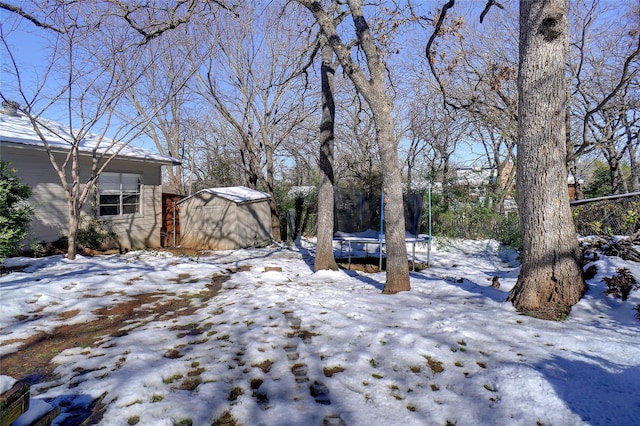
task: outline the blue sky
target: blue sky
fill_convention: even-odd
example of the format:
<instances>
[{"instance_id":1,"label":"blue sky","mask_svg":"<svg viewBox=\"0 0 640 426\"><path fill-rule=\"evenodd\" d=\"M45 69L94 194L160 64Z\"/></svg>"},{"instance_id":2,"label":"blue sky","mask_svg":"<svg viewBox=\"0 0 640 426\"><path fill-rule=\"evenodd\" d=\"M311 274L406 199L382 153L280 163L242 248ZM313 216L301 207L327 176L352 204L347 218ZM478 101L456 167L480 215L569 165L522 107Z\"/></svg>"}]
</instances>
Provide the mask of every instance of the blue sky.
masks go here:
<instances>
[{"instance_id":1,"label":"blue sky","mask_svg":"<svg viewBox=\"0 0 640 426\"><path fill-rule=\"evenodd\" d=\"M2 33L20 69L22 83L27 97L33 97L36 89L41 81L50 62L48 56L50 52L50 43L47 37L48 32L37 27L24 19L16 20L4 11L2 17ZM2 83L0 90L5 97L24 103L16 91L17 83L4 45L1 47L1 63L2 67L0 77ZM68 108L64 106L59 107L54 105L46 110L43 117L65 123L68 122ZM455 156L455 161L469 163L473 162L477 156L472 154L469 149L461 145ZM457 13L461 13L471 7L469 2L462 1L458 7ZM152 143L139 140L134 143L145 148L156 150ZM52 91L55 87L55 80L49 77L47 83L47 88ZM95 127L94 132L102 130ZM435 8L437 2L431 2ZM115 136L108 132L111 137Z\"/></svg>"}]
</instances>

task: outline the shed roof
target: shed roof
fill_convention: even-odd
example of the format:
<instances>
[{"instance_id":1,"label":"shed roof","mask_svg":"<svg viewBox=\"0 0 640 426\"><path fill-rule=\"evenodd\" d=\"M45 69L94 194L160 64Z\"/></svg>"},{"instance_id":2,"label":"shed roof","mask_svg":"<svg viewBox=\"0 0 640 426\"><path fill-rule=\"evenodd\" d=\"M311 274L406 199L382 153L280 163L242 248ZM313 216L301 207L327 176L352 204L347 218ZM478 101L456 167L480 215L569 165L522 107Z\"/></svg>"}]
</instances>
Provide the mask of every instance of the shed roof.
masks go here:
<instances>
[{"instance_id":1,"label":"shed roof","mask_svg":"<svg viewBox=\"0 0 640 426\"><path fill-rule=\"evenodd\" d=\"M79 142L79 152L90 155L95 148L98 154L107 154L118 152L117 157L153 162L168 165L175 165L180 164L180 160L128 144L121 143L106 137L101 137L93 133L89 133ZM20 145L37 147L43 149L44 143L34 129L29 118L22 114L12 115L0 114L0 141ZM68 151L73 140L72 131L67 127L57 122L44 119L38 119L42 133L53 150Z\"/></svg>"},{"instance_id":2,"label":"shed roof","mask_svg":"<svg viewBox=\"0 0 640 426\"><path fill-rule=\"evenodd\" d=\"M203 189L177 202L181 203L202 193L210 193L236 203L242 203L262 200L271 198L269 194L242 186L237 186L233 187L227 187L209 188Z\"/></svg>"}]
</instances>

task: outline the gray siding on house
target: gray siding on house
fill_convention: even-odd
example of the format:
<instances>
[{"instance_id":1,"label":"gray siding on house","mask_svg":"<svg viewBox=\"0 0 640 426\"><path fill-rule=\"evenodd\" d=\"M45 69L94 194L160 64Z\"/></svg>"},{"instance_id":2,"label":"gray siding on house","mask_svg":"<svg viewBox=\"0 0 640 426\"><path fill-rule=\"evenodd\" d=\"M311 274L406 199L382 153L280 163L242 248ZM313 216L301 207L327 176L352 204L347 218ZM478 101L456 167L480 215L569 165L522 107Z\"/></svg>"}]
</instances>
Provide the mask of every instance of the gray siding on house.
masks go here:
<instances>
[{"instance_id":1,"label":"gray siding on house","mask_svg":"<svg viewBox=\"0 0 640 426\"><path fill-rule=\"evenodd\" d=\"M115 216L103 218L116 233L122 246L128 248L157 248L161 246L161 238L160 234L161 224L161 205L162 201L161 168L159 164L128 160L114 159L105 171L136 173L142 174L141 203L141 212L134 215Z\"/></svg>"},{"instance_id":2,"label":"gray siding on house","mask_svg":"<svg viewBox=\"0 0 640 426\"><path fill-rule=\"evenodd\" d=\"M57 174L50 162L46 151L32 146L15 147L3 144L0 150L0 160L11 162L11 167L17 170L18 177L25 183L32 187L33 193L29 201L35 210L29 235L24 242L27 249L32 241L54 241L67 234L67 204L65 195ZM161 165L156 163L122 159L114 159L104 171L136 173L142 174L141 203L141 210L139 214L104 218L105 223L117 233L120 244L124 248L160 247L161 209ZM82 156L80 165L82 181L86 181L91 167L90 157ZM92 214L96 199L93 193L87 201L83 209L88 214Z\"/></svg>"},{"instance_id":3,"label":"gray siding on house","mask_svg":"<svg viewBox=\"0 0 640 426\"><path fill-rule=\"evenodd\" d=\"M16 169L18 178L33 189L28 203L34 208L34 213L29 234L25 242L27 249L32 241L54 241L67 234L67 205L66 198L58 177L50 162L46 152L34 149L17 149L6 146L2 146L0 153L0 160L9 162L11 168Z\"/></svg>"}]
</instances>

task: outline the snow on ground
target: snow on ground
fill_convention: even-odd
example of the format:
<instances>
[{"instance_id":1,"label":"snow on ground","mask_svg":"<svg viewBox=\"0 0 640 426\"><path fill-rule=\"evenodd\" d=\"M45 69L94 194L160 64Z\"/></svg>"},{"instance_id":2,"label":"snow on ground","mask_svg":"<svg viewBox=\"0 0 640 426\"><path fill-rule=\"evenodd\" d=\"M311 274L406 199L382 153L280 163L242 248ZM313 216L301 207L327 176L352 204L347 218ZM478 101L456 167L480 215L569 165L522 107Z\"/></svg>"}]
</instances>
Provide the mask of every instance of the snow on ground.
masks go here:
<instances>
[{"instance_id":1,"label":"snow on ground","mask_svg":"<svg viewBox=\"0 0 640 426\"><path fill-rule=\"evenodd\" d=\"M603 277L613 276L617 267L628 267L640 282L640 265L608 257L595 262L599 272L589 282L589 291L564 322L551 322L520 315L504 300L517 279L519 263L513 252L491 241L442 241L432 247L430 268L411 274L411 292L383 296L384 273L369 274L350 271L312 273L312 245L218 252L199 257L177 256L151 250L101 257L8 259L4 266L28 265L25 270L0 277L0 357L21 349L17 340L67 324L87 323L97 318L96 309L109 308L143 294L157 294L154 304L169 299L190 298L191 308L178 315L171 313L135 316L120 333L96 336L97 344L64 350L55 357L57 380L32 384L32 398L64 408L54 424L68 424L67 407L86 406L101 396L106 409L100 425L209 425L228 412L241 425L448 425L613 425L634 425L640 416L640 324L633 309L640 303L640 291L633 292L626 302L604 295ZM226 278L219 293L210 298L203 297L214 276ZM426 249L422 244L416 251L419 260L426 260ZM497 290L490 285L496 275L501 285ZM76 310L76 316L60 314Z\"/></svg>"}]
</instances>

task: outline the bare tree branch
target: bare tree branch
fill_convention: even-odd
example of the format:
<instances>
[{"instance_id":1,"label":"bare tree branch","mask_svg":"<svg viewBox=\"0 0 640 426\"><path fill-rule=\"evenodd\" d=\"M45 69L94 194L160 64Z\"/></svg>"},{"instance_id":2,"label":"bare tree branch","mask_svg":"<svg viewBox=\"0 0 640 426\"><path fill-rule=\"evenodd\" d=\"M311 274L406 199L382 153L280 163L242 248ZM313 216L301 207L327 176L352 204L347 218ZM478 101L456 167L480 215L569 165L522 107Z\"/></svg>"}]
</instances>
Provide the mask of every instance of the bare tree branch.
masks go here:
<instances>
[{"instance_id":1,"label":"bare tree branch","mask_svg":"<svg viewBox=\"0 0 640 426\"><path fill-rule=\"evenodd\" d=\"M501 9L504 10L504 6L496 1L494 0L488 0L483 11L481 12L480 17L480 23L483 23L483 21L486 15L489 11L492 6L496 6Z\"/></svg>"},{"instance_id":2,"label":"bare tree branch","mask_svg":"<svg viewBox=\"0 0 640 426\"><path fill-rule=\"evenodd\" d=\"M67 29L61 29L47 23L34 16L34 15L27 12L19 6L15 6L4 2L0 2L0 8L12 13L16 14L26 19L31 22L35 25L44 29L48 29L63 34L67 32Z\"/></svg>"},{"instance_id":3,"label":"bare tree branch","mask_svg":"<svg viewBox=\"0 0 640 426\"><path fill-rule=\"evenodd\" d=\"M435 79L444 98L445 105L449 105L446 99L446 91L439 77L435 68L434 55L432 50L433 44L441 31L446 17L447 11L455 5L455 0L449 0L443 7L435 24L434 29L427 43L425 50L425 54L428 61L430 70Z\"/></svg>"}]
</instances>

